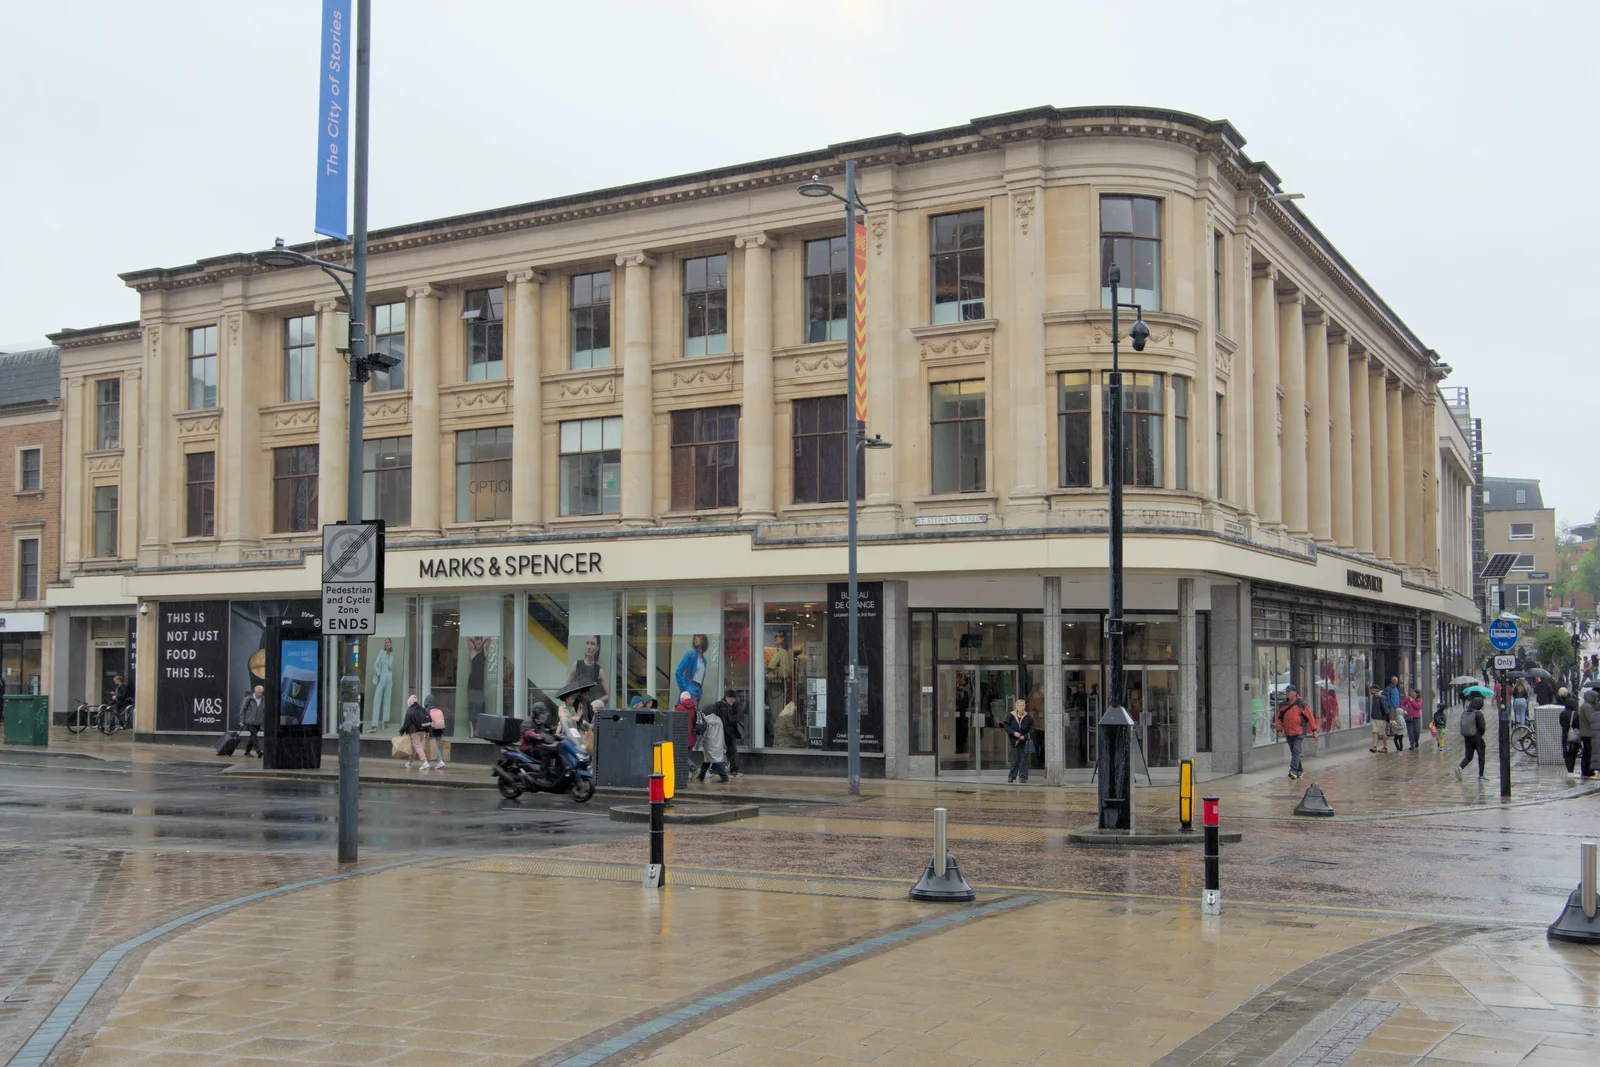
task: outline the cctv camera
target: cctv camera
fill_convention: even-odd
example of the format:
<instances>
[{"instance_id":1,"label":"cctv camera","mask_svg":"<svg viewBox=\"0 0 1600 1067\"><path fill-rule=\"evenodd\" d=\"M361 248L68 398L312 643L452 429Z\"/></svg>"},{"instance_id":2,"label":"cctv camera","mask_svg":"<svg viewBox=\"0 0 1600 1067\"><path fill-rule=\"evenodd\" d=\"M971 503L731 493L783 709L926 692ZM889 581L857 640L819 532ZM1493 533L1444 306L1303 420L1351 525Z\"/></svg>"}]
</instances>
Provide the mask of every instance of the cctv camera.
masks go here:
<instances>
[{"instance_id":1,"label":"cctv camera","mask_svg":"<svg viewBox=\"0 0 1600 1067\"><path fill-rule=\"evenodd\" d=\"M1130 337L1135 351L1143 351L1150 332L1148 327L1141 318L1135 322L1130 331Z\"/></svg>"}]
</instances>

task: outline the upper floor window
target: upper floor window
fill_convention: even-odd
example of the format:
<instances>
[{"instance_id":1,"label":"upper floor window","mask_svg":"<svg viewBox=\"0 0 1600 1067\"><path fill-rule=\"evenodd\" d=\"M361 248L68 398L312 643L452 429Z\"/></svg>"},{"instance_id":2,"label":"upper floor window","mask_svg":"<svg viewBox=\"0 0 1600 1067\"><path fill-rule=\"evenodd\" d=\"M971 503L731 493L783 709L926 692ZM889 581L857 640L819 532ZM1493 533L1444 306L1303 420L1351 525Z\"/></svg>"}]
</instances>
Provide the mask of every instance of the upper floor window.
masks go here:
<instances>
[{"instance_id":1,"label":"upper floor window","mask_svg":"<svg viewBox=\"0 0 1600 1067\"><path fill-rule=\"evenodd\" d=\"M389 527L409 525L411 506L412 437L402 437L363 440L362 492L364 517L384 520Z\"/></svg>"},{"instance_id":2,"label":"upper floor window","mask_svg":"<svg viewBox=\"0 0 1600 1067\"><path fill-rule=\"evenodd\" d=\"M797 504L839 502L847 500L846 454L847 397L840 395L795 400L792 407L793 421L793 502ZM857 500L864 499L865 453L864 448L857 455Z\"/></svg>"},{"instance_id":3,"label":"upper floor window","mask_svg":"<svg viewBox=\"0 0 1600 1067\"><path fill-rule=\"evenodd\" d=\"M512 426L458 432L457 437L456 462L456 519L461 522L505 520L511 518L512 470Z\"/></svg>"},{"instance_id":4,"label":"upper floor window","mask_svg":"<svg viewBox=\"0 0 1600 1067\"><path fill-rule=\"evenodd\" d=\"M502 287L466 291L462 318L466 325L467 381L478 381L504 378L503 331L504 291Z\"/></svg>"},{"instance_id":5,"label":"upper floor window","mask_svg":"<svg viewBox=\"0 0 1600 1067\"><path fill-rule=\"evenodd\" d=\"M930 424L932 443L932 488L935 493L983 492L986 488L986 386L983 380L931 384Z\"/></svg>"},{"instance_id":6,"label":"upper floor window","mask_svg":"<svg viewBox=\"0 0 1600 1067\"><path fill-rule=\"evenodd\" d=\"M1222 332L1224 298L1224 257L1225 253L1224 240L1221 231L1214 231L1213 240L1213 275L1214 297L1214 324L1218 332Z\"/></svg>"},{"instance_id":7,"label":"upper floor window","mask_svg":"<svg viewBox=\"0 0 1600 1067\"><path fill-rule=\"evenodd\" d=\"M1524 489L1517 489L1515 492L1515 502L1518 504L1525 504L1527 501L1527 491Z\"/></svg>"},{"instance_id":8,"label":"upper floor window","mask_svg":"<svg viewBox=\"0 0 1600 1067\"><path fill-rule=\"evenodd\" d=\"M316 385L315 316L300 316L284 320L284 358L283 362L284 402L310 401L316 399Z\"/></svg>"},{"instance_id":9,"label":"upper floor window","mask_svg":"<svg viewBox=\"0 0 1600 1067\"><path fill-rule=\"evenodd\" d=\"M1120 268L1120 296L1123 301L1139 304L1145 311L1160 309L1160 201L1153 198L1125 196L1102 196L1101 204L1102 307L1110 307L1112 297L1108 274L1113 262Z\"/></svg>"},{"instance_id":10,"label":"upper floor window","mask_svg":"<svg viewBox=\"0 0 1600 1067\"><path fill-rule=\"evenodd\" d=\"M274 448L273 489L274 532L303 532L315 529L318 524L319 451L317 444Z\"/></svg>"},{"instance_id":11,"label":"upper floor window","mask_svg":"<svg viewBox=\"0 0 1600 1067\"><path fill-rule=\"evenodd\" d=\"M727 289L728 255L721 254L686 260L684 264L684 288L683 292L685 340L684 355L688 357L727 353L728 349L728 294Z\"/></svg>"},{"instance_id":12,"label":"upper floor window","mask_svg":"<svg viewBox=\"0 0 1600 1067\"><path fill-rule=\"evenodd\" d=\"M565 515L594 515L620 512L620 455L622 420L619 416L561 422L560 427L560 514Z\"/></svg>"},{"instance_id":13,"label":"upper floor window","mask_svg":"<svg viewBox=\"0 0 1600 1067\"><path fill-rule=\"evenodd\" d=\"M120 378L99 379L96 384L96 449L112 449L120 447Z\"/></svg>"},{"instance_id":14,"label":"upper floor window","mask_svg":"<svg viewBox=\"0 0 1600 1067\"><path fill-rule=\"evenodd\" d=\"M1172 379L1174 440L1175 489L1188 490L1189 483L1189 378L1174 375Z\"/></svg>"},{"instance_id":15,"label":"upper floor window","mask_svg":"<svg viewBox=\"0 0 1600 1067\"><path fill-rule=\"evenodd\" d=\"M1228 500L1228 489L1226 451L1226 395L1218 392L1215 397L1215 435L1216 457L1215 486L1218 499Z\"/></svg>"},{"instance_id":16,"label":"upper floor window","mask_svg":"<svg viewBox=\"0 0 1600 1067\"><path fill-rule=\"evenodd\" d=\"M1483 501L1485 505L1491 504L1491 492L1486 489L1483 492Z\"/></svg>"},{"instance_id":17,"label":"upper floor window","mask_svg":"<svg viewBox=\"0 0 1600 1067\"><path fill-rule=\"evenodd\" d=\"M841 340L846 337L849 308L849 284L848 243L844 235L805 242L806 343L814 343L831 340Z\"/></svg>"},{"instance_id":18,"label":"upper floor window","mask_svg":"<svg viewBox=\"0 0 1600 1067\"><path fill-rule=\"evenodd\" d=\"M1123 372L1121 443L1121 470L1124 486L1158 488L1163 485L1163 377L1160 373ZM1109 420L1102 419L1105 462L1105 481L1110 484ZM1108 387L1103 393L1103 409L1109 413L1111 407Z\"/></svg>"},{"instance_id":19,"label":"upper floor window","mask_svg":"<svg viewBox=\"0 0 1600 1067\"><path fill-rule=\"evenodd\" d=\"M571 369L585 369L611 366L611 271L600 271L572 277L570 287Z\"/></svg>"},{"instance_id":20,"label":"upper floor window","mask_svg":"<svg viewBox=\"0 0 1600 1067\"><path fill-rule=\"evenodd\" d=\"M17 601L31 601L39 599L40 561L40 539L30 538L17 541L18 555L16 597Z\"/></svg>"},{"instance_id":21,"label":"upper floor window","mask_svg":"<svg viewBox=\"0 0 1600 1067\"><path fill-rule=\"evenodd\" d=\"M1086 487L1090 485L1091 459L1091 398L1090 371L1075 371L1058 374L1058 426L1059 482L1062 487Z\"/></svg>"},{"instance_id":22,"label":"upper floor window","mask_svg":"<svg viewBox=\"0 0 1600 1067\"><path fill-rule=\"evenodd\" d=\"M42 489L42 447L20 449L19 460L18 492L36 492Z\"/></svg>"},{"instance_id":23,"label":"upper floor window","mask_svg":"<svg viewBox=\"0 0 1600 1067\"><path fill-rule=\"evenodd\" d=\"M739 502L738 441L740 409L737 405L673 412L671 427L671 477L672 509L678 511L736 507Z\"/></svg>"},{"instance_id":24,"label":"upper floor window","mask_svg":"<svg viewBox=\"0 0 1600 1067\"><path fill-rule=\"evenodd\" d=\"M210 409L216 407L218 402L217 329L215 325L188 329L188 357L189 373L188 406L190 410Z\"/></svg>"},{"instance_id":25,"label":"upper floor window","mask_svg":"<svg viewBox=\"0 0 1600 1067\"><path fill-rule=\"evenodd\" d=\"M185 457L186 471L186 537L215 537L215 452L188 453Z\"/></svg>"},{"instance_id":26,"label":"upper floor window","mask_svg":"<svg viewBox=\"0 0 1600 1067\"><path fill-rule=\"evenodd\" d=\"M980 209L931 217L932 290L933 294L932 323L939 324L985 319L984 213Z\"/></svg>"},{"instance_id":27,"label":"upper floor window","mask_svg":"<svg viewBox=\"0 0 1600 1067\"><path fill-rule=\"evenodd\" d=\"M1532 571L1535 567L1535 559L1533 554L1529 553L1519 554L1510 569L1514 571Z\"/></svg>"},{"instance_id":28,"label":"upper floor window","mask_svg":"<svg viewBox=\"0 0 1600 1067\"><path fill-rule=\"evenodd\" d=\"M1532 540L1535 536L1533 522L1509 524L1509 540Z\"/></svg>"},{"instance_id":29,"label":"upper floor window","mask_svg":"<svg viewBox=\"0 0 1600 1067\"><path fill-rule=\"evenodd\" d=\"M398 361L391 369L373 368L370 388L376 392L405 389L405 359L406 304L402 301L373 306L371 315L372 323L370 351L387 355Z\"/></svg>"},{"instance_id":30,"label":"upper floor window","mask_svg":"<svg viewBox=\"0 0 1600 1067\"><path fill-rule=\"evenodd\" d=\"M93 555L97 558L115 558L118 554L118 485L96 486L93 490Z\"/></svg>"}]
</instances>

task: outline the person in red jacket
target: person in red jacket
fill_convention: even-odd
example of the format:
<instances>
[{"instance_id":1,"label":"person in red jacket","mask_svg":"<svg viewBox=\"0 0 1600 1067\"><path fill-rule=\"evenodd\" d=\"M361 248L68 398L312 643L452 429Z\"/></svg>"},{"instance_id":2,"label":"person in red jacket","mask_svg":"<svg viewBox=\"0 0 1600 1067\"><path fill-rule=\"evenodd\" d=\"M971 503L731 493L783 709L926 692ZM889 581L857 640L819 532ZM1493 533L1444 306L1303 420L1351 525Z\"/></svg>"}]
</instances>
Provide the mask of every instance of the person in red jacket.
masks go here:
<instances>
[{"instance_id":1,"label":"person in red jacket","mask_svg":"<svg viewBox=\"0 0 1600 1067\"><path fill-rule=\"evenodd\" d=\"M1303 776L1302 747L1306 734L1315 737L1317 733L1317 722L1298 692L1296 687L1291 684L1285 688L1285 698L1278 711L1277 720L1278 731L1286 739L1290 754L1289 778L1296 781Z\"/></svg>"}]
</instances>

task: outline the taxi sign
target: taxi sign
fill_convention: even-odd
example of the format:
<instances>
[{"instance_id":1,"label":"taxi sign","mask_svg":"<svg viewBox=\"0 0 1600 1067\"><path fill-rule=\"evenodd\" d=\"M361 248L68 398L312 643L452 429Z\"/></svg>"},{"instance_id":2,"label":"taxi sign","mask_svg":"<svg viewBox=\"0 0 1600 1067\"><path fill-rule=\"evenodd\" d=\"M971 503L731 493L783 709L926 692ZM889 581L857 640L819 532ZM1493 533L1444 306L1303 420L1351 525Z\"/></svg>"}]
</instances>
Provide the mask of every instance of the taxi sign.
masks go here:
<instances>
[{"instance_id":1,"label":"taxi sign","mask_svg":"<svg viewBox=\"0 0 1600 1067\"><path fill-rule=\"evenodd\" d=\"M1487 635L1492 646L1500 652L1509 652L1515 647L1519 637L1519 628L1516 620L1506 619L1495 619L1488 627Z\"/></svg>"}]
</instances>

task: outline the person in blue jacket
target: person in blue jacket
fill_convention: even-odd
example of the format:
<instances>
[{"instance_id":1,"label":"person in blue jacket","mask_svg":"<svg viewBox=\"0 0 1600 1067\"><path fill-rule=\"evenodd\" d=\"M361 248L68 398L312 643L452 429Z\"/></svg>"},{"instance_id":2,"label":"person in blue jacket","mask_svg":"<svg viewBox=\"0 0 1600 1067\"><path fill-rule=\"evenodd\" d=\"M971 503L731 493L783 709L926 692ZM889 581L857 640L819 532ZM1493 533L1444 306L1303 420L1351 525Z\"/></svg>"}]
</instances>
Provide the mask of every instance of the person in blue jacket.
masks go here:
<instances>
[{"instance_id":1,"label":"person in blue jacket","mask_svg":"<svg viewBox=\"0 0 1600 1067\"><path fill-rule=\"evenodd\" d=\"M692 638L690 647L681 659L675 671L675 682L680 692L689 692L698 707L702 700L708 665L706 653L709 648L709 640L706 634L695 634Z\"/></svg>"}]
</instances>

